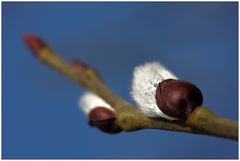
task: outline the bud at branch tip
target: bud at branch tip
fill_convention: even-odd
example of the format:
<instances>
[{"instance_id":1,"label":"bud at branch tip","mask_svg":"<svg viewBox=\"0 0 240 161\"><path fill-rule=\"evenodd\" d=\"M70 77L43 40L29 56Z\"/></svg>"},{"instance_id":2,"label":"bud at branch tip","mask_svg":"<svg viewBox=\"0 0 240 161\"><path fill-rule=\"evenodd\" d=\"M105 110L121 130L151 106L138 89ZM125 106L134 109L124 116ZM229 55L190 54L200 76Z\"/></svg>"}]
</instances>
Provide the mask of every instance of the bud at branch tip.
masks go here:
<instances>
[{"instance_id":1,"label":"bud at branch tip","mask_svg":"<svg viewBox=\"0 0 240 161\"><path fill-rule=\"evenodd\" d=\"M27 45L31 50L35 56L40 57L41 51L43 48L47 46L45 42L36 36L32 34L25 34L23 37L23 39Z\"/></svg>"}]
</instances>

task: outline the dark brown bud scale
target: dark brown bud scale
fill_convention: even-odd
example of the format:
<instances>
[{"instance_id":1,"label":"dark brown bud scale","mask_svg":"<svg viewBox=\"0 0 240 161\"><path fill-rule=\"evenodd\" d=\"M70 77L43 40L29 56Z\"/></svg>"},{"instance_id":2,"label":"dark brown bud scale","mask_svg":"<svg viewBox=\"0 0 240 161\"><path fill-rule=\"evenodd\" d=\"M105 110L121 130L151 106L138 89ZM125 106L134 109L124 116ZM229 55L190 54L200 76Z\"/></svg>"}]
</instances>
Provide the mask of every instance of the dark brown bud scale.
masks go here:
<instances>
[{"instance_id":1,"label":"dark brown bud scale","mask_svg":"<svg viewBox=\"0 0 240 161\"><path fill-rule=\"evenodd\" d=\"M162 112L169 116L177 118L182 120L186 120L191 113L193 112L196 107L202 105L203 99L202 93L201 93L200 89L193 84L189 82L182 80L167 79L159 83L159 84L156 91L156 101L159 108Z\"/></svg>"},{"instance_id":2,"label":"dark brown bud scale","mask_svg":"<svg viewBox=\"0 0 240 161\"><path fill-rule=\"evenodd\" d=\"M117 124L116 117L116 115L114 111L109 109L105 107L97 107L90 111L89 116L89 125L91 126L95 126L101 130L101 131L112 134L118 133L122 131L121 127Z\"/></svg>"}]
</instances>

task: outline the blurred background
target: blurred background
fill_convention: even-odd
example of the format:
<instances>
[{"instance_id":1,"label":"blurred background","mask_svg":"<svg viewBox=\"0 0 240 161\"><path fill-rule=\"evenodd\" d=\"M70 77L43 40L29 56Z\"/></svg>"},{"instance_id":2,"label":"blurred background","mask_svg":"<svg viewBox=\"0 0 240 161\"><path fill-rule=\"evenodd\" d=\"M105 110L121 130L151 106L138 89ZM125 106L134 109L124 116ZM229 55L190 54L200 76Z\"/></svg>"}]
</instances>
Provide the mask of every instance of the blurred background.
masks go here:
<instances>
[{"instance_id":1,"label":"blurred background","mask_svg":"<svg viewBox=\"0 0 240 161\"><path fill-rule=\"evenodd\" d=\"M23 42L22 37L25 33L34 33L49 43L52 48L68 61L78 58L98 70L110 88L126 100L133 102L130 96L132 72L134 67L147 61L159 61L176 74L179 78L193 82L201 89L204 95L204 105L218 114L233 120L238 120L238 3L157 3L95 3L20 3L2 2L2 99L2 158L9 158L103 158L129 159L136 158L158 158L163 159L174 158L238 158L238 143L233 141L214 137L156 130L145 130L129 133L123 132L117 135L111 135L100 132L98 129L89 127L87 123L87 118L78 107L78 98L85 90L61 74L42 64L35 58Z\"/></svg>"}]
</instances>

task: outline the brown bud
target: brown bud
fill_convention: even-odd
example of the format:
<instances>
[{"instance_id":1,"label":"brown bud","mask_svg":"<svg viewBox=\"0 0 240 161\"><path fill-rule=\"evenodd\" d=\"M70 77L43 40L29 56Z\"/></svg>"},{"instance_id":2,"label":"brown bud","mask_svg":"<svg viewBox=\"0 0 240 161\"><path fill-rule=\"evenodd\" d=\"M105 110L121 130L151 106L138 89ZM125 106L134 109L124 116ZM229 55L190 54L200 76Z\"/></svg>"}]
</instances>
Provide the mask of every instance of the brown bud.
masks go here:
<instances>
[{"instance_id":1,"label":"brown bud","mask_svg":"<svg viewBox=\"0 0 240 161\"><path fill-rule=\"evenodd\" d=\"M109 109L105 107L97 107L90 111L89 116L89 122L90 126L95 126L99 128L100 130L104 132L113 134L118 133L122 131L121 127L117 124L116 117L116 115L114 111Z\"/></svg>"},{"instance_id":2,"label":"brown bud","mask_svg":"<svg viewBox=\"0 0 240 161\"><path fill-rule=\"evenodd\" d=\"M203 99L202 93L201 93L200 89L193 84L189 82L181 80L168 79L159 83L156 93L156 101L159 108L162 112L169 116L177 118L182 120L186 120L193 110L198 106L202 105Z\"/></svg>"},{"instance_id":3,"label":"brown bud","mask_svg":"<svg viewBox=\"0 0 240 161\"><path fill-rule=\"evenodd\" d=\"M79 60L75 59L77 60L74 60L72 64L77 68L81 70L85 70L89 67L87 65Z\"/></svg>"}]
</instances>

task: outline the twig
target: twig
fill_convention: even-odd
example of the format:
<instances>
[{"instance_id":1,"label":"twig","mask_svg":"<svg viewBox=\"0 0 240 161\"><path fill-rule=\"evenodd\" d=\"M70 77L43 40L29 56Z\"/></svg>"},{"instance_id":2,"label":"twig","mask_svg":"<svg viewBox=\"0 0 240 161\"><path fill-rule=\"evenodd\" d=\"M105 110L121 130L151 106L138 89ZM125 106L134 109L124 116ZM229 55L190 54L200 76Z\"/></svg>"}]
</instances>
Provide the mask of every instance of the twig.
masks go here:
<instances>
[{"instance_id":1,"label":"twig","mask_svg":"<svg viewBox=\"0 0 240 161\"><path fill-rule=\"evenodd\" d=\"M186 122L174 121L168 121L164 119L151 118L146 116L135 106L127 102L121 98L109 89L102 81L99 77L95 70L88 67L84 70L79 70L75 68L72 64L68 63L57 55L57 54L42 41L36 37L29 35L25 37L25 40L29 46L41 61L67 76L72 80L91 91L97 94L113 107L116 110L118 123L124 131L134 131L144 129L155 129L184 132L199 134L215 136L234 140L238 140L238 123L235 121L228 120L222 117L220 117L211 112L206 108L202 106L196 108L195 110L190 116Z\"/></svg>"}]
</instances>

